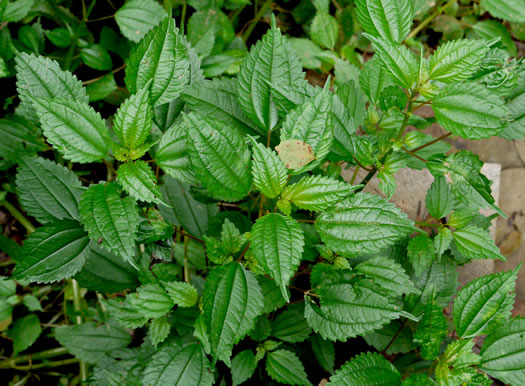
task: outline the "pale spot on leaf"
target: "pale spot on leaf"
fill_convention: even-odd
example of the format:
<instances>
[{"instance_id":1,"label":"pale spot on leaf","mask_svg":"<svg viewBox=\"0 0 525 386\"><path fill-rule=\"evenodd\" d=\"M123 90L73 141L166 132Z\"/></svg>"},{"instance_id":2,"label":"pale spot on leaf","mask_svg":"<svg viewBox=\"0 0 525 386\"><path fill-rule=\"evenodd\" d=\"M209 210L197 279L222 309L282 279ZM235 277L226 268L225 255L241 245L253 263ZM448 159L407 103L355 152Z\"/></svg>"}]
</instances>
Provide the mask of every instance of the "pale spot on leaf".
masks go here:
<instances>
[{"instance_id":1,"label":"pale spot on leaf","mask_svg":"<svg viewBox=\"0 0 525 386\"><path fill-rule=\"evenodd\" d=\"M280 158L288 169L297 169L302 167L306 165L312 161L316 158L312 149L310 145L300 140L295 139L292 139L281 142L275 149L278 153Z\"/></svg>"}]
</instances>

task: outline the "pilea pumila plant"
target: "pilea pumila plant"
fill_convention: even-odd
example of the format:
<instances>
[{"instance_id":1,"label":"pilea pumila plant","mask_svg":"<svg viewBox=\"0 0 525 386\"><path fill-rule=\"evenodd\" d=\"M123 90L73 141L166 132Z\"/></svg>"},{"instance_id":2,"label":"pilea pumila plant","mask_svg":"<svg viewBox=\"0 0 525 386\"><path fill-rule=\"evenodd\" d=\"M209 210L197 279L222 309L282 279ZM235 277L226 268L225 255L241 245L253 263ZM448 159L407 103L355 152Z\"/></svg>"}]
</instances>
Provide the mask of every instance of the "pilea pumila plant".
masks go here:
<instances>
[{"instance_id":1,"label":"pilea pumila plant","mask_svg":"<svg viewBox=\"0 0 525 386\"><path fill-rule=\"evenodd\" d=\"M498 136L514 138L524 135L525 68L520 59L512 59L499 40L450 40L427 56L402 44L412 29L415 12L412 0L355 0L356 15L375 53L355 79L319 87L309 85L294 49L275 23L249 51L236 76L207 80L202 73L200 57L169 15L143 36L126 57L125 83L130 95L111 116L103 117L91 106L83 84L53 60L22 51L15 56L19 115L36 126L11 120L12 129L25 130L25 146L15 151L17 198L31 221L12 208L30 233L19 250L12 246L10 256L17 263L11 278L26 284L66 281L71 322L50 329L60 346L26 358L31 364L22 367L17 358L0 362L0 367L24 370L48 366L51 358L72 354L55 365L79 365L82 381L106 385L318 384L325 379L332 385L491 385L495 380L514 385L525 384L525 319L511 317L518 269L482 276L458 289L457 267L479 259L504 259L488 233L492 219L503 215L491 194L491 182L481 173L482 161L468 150L451 152L445 140L450 134L473 140ZM428 216L415 222L389 200L396 190L396 172L403 168L427 169L435 179L425 197ZM33 343L41 332L38 318L31 314L16 324L15 354ZM16 292L13 280L0 281L4 314ZM436 139L424 131L436 120L446 134ZM423 106L431 106L436 118L423 118L414 113ZM365 192L376 177L383 195ZM39 303L30 297L26 302L37 311ZM495 215L482 216L479 209L491 209ZM48 144L38 141L40 130Z\"/></svg>"}]
</instances>

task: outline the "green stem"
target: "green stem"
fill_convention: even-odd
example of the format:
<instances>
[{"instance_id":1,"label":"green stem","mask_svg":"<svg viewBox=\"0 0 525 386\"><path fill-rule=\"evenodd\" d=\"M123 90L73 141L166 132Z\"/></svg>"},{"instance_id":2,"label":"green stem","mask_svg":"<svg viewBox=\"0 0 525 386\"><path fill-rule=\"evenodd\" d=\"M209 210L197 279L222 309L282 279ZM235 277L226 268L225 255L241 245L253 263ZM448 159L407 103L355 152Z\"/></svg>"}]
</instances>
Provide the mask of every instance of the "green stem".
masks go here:
<instances>
[{"instance_id":1,"label":"green stem","mask_svg":"<svg viewBox=\"0 0 525 386\"><path fill-rule=\"evenodd\" d=\"M43 351L36 353L19 356L8 360L0 361L0 368L10 368L17 364L15 363L23 362L47 359L70 353L65 347L59 347L57 348L51 349Z\"/></svg>"},{"instance_id":2,"label":"green stem","mask_svg":"<svg viewBox=\"0 0 525 386\"><path fill-rule=\"evenodd\" d=\"M190 276L188 264L188 249L189 239L188 237L184 237L184 281L188 283L190 282Z\"/></svg>"},{"instance_id":3,"label":"green stem","mask_svg":"<svg viewBox=\"0 0 525 386\"><path fill-rule=\"evenodd\" d=\"M32 364L20 366L12 366L12 368L16 370L27 371L34 370L42 368L53 368L68 365L77 363L82 362L75 358L71 358L73 359L67 359L59 361L51 362L45 362L37 364Z\"/></svg>"},{"instance_id":4,"label":"green stem","mask_svg":"<svg viewBox=\"0 0 525 386\"><path fill-rule=\"evenodd\" d=\"M448 3L440 7L438 7L436 11L430 15L415 28L409 34L406 39L410 39L415 37L420 32L431 22L438 16L442 13L449 7L455 3L456 3L456 0L449 0Z\"/></svg>"},{"instance_id":5,"label":"green stem","mask_svg":"<svg viewBox=\"0 0 525 386\"><path fill-rule=\"evenodd\" d=\"M181 14L180 27L181 34L184 34L185 28L185 21L187 10L187 5L186 0L183 4L182 10Z\"/></svg>"},{"instance_id":6,"label":"green stem","mask_svg":"<svg viewBox=\"0 0 525 386\"><path fill-rule=\"evenodd\" d=\"M266 12L270 7L273 1L274 0L265 0L265 1L262 6L257 13L251 23L248 27L244 33L242 37L245 42L248 40L255 27L259 20L263 17Z\"/></svg>"},{"instance_id":7,"label":"green stem","mask_svg":"<svg viewBox=\"0 0 525 386\"><path fill-rule=\"evenodd\" d=\"M28 219L15 207L10 203L6 201L5 200L2 204L19 223L24 226L28 233L33 233L36 229Z\"/></svg>"},{"instance_id":8,"label":"green stem","mask_svg":"<svg viewBox=\"0 0 525 386\"><path fill-rule=\"evenodd\" d=\"M72 290L73 294L73 303L75 312L77 313L76 318L76 325L82 324L81 305L81 299L82 301L80 287L78 283L75 279L71 279ZM86 362L82 361L79 361L80 373L81 378L84 383L87 379L88 375L88 370Z\"/></svg>"}]
</instances>

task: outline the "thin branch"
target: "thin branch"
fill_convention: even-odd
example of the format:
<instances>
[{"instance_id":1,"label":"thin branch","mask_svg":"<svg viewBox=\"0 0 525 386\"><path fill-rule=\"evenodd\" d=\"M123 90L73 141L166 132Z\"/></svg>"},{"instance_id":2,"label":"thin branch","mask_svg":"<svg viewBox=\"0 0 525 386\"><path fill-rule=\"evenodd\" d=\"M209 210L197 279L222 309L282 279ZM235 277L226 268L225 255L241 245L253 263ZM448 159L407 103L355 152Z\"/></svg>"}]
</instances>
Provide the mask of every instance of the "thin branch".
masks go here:
<instances>
[{"instance_id":1,"label":"thin branch","mask_svg":"<svg viewBox=\"0 0 525 386\"><path fill-rule=\"evenodd\" d=\"M205 243L204 241L193 236L181 230L177 229L177 227L174 227L175 232L180 234L183 236L188 237L188 238L200 243L204 245L205 245Z\"/></svg>"}]
</instances>

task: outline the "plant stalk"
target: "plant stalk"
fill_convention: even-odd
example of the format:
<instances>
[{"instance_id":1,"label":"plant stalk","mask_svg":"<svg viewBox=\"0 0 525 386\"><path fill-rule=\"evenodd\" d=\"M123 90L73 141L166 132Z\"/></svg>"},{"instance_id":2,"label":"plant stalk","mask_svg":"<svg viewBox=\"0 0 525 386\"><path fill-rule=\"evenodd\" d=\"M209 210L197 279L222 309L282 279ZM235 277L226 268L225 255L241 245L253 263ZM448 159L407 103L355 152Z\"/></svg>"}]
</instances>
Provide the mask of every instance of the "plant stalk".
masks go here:
<instances>
[{"instance_id":1,"label":"plant stalk","mask_svg":"<svg viewBox=\"0 0 525 386\"><path fill-rule=\"evenodd\" d=\"M442 6L437 8L437 10L430 15L415 28L410 32L406 39L410 39L415 37L420 32L431 22L438 16L442 14L446 9L456 2L456 0L449 0L448 3Z\"/></svg>"},{"instance_id":2,"label":"plant stalk","mask_svg":"<svg viewBox=\"0 0 525 386\"><path fill-rule=\"evenodd\" d=\"M273 1L274 0L266 0L261 7L255 16L251 23L243 34L242 37L245 42L248 40L255 27L259 20L263 17L266 12L270 7Z\"/></svg>"},{"instance_id":3,"label":"plant stalk","mask_svg":"<svg viewBox=\"0 0 525 386\"><path fill-rule=\"evenodd\" d=\"M36 229L28 219L15 207L10 203L6 201L5 200L2 204L9 212L20 224L24 226L28 233L29 234L35 231Z\"/></svg>"},{"instance_id":4,"label":"plant stalk","mask_svg":"<svg viewBox=\"0 0 525 386\"><path fill-rule=\"evenodd\" d=\"M80 287L78 283L75 279L71 279L72 290L73 294L73 303L75 312L77 313L76 318L76 324L82 324L81 305L81 298ZM81 378L84 383L87 379L88 375L88 370L86 362L82 361L79 361L80 373Z\"/></svg>"}]
</instances>

